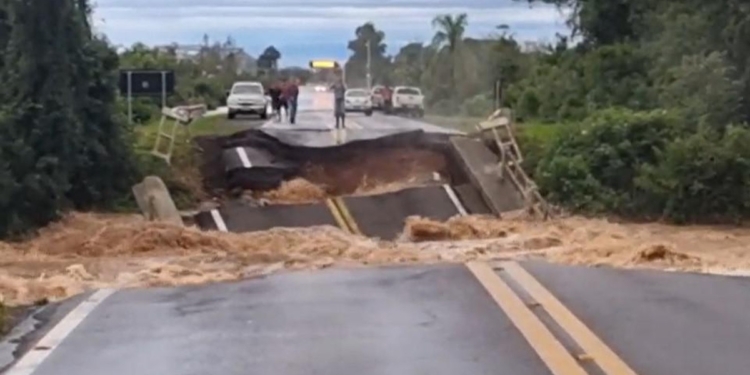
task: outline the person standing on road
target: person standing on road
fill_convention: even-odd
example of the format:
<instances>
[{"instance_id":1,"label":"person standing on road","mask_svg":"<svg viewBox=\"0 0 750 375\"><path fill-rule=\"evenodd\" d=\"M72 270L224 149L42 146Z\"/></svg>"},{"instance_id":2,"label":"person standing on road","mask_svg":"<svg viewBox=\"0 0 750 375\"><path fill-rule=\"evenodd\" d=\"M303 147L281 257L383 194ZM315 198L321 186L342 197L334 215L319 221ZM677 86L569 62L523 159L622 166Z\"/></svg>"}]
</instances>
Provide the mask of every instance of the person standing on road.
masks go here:
<instances>
[{"instance_id":1,"label":"person standing on road","mask_svg":"<svg viewBox=\"0 0 750 375\"><path fill-rule=\"evenodd\" d=\"M334 96L334 114L336 121L336 129L343 128L345 127L345 97L346 87L341 78L340 77L332 87L332 89Z\"/></svg>"},{"instance_id":2,"label":"person standing on road","mask_svg":"<svg viewBox=\"0 0 750 375\"><path fill-rule=\"evenodd\" d=\"M393 108L393 103L392 99L393 95L393 91L389 85L387 85L382 89L383 103L384 113L389 114L392 112Z\"/></svg>"},{"instance_id":3,"label":"person standing on road","mask_svg":"<svg viewBox=\"0 0 750 375\"><path fill-rule=\"evenodd\" d=\"M268 94L271 98L273 113L274 118L278 121L281 121L282 91L281 86L279 82L275 82L269 89Z\"/></svg>"},{"instance_id":4,"label":"person standing on road","mask_svg":"<svg viewBox=\"0 0 750 375\"><path fill-rule=\"evenodd\" d=\"M296 119L296 115L298 103L299 91L298 81L295 77L290 78L285 91L285 96L287 100L288 106L289 116L289 120L291 124L295 124Z\"/></svg>"}]
</instances>

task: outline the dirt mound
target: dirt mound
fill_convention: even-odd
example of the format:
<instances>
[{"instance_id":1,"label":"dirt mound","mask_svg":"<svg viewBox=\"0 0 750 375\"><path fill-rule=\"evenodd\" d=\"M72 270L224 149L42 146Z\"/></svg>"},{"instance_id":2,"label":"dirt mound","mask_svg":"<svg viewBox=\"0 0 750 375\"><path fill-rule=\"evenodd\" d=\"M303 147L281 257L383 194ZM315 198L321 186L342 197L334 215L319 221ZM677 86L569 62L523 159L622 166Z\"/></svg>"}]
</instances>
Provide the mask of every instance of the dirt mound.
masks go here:
<instances>
[{"instance_id":1,"label":"dirt mound","mask_svg":"<svg viewBox=\"0 0 750 375\"><path fill-rule=\"evenodd\" d=\"M383 150L377 153L369 152L355 153L348 159L306 165L303 169L302 177L316 185L324 187L328 194L337 195L359 194L371 192L384 192L383 187L388 186L385 191L391 191L421 184L434 179L434 172L447 177L447 162L445 156L436 151L407 148L403 147Z\"/></svg>"},{"instance_id":2,"label":"dirt mound","mask_svg":"<svg viewBox=\"0 0 750 375\"><path fill-rule=\"evenodd\" d=\"M323 187L312 183L304 178L294 178L294 179L282 182L282 184L278 189L253 195L256 198L264 199L274 204L301 204L318 202L326 199L328 195Z\"/></svg>"},{"instance_id":3,"label":"dirt mound","mask_svg":"<svg viewBox=\"0 0 750 375\"><path fill-rule=\"evenodd\" d=\"M370 152L355 153L346 159L312 163L305 166L299 177L283 182L279 188L264 192L247 192L255 199L263 199L271 204L301 204L318 202L330 197L344 195L365 195L380 194L402 190L411 187L422 186L446 175L447 161L441 153L428 150L404 148L395 148L376 153Z\"/></svg>"},{"instance_id":4,"label":"dirt mound","mask_svg":"<svg viewBox=\"0 0 750 375\"><path fill-rule=\"evenodd\" d=\"M406 219L404 233L404 237L411 241L417 242L426 241L458 240L496 238L508 236L507 234L516 231L516 225L511 222L503 221L491 216L458 216L452 218L445 222L439 222L432 220L419 217L410 217Z\"/></svg>"}]
</instances>

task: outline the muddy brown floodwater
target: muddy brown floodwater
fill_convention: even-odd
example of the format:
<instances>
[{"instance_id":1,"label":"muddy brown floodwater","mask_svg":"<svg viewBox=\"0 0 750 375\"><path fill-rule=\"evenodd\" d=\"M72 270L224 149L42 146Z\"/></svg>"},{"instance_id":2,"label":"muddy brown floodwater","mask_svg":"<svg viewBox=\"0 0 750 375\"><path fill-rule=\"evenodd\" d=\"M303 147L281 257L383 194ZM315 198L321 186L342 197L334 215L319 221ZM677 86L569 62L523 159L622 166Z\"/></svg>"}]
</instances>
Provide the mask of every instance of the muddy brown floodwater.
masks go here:
<instances>
[{"instance_id":1,"label":"muddy brown floodwater","mask_svg":"<svg viewBox=\"0 0 750 375\"><path fill-rule=\"evenodd\" d=\"M255 198L262 198L272 204L297 204L318 202L332 196L349 195L368 195L392 192L411 187L422 186L435 180L436 175L444 179L448 177L446 156L436 151L398 147L397 148L383 149L376 153L370 151L352 154L347 160L325 162L305 165L299 176L285 182L277 189L265 192L245 192Z\"/></svg>"},{"instance_id":2,"label":"muddy brown floodwater","mask_svg":"<svg viewBox=\"0 0 750 375\"><path fill-rule=\"evenodd\" d=\"M94 288L105 287L123 288L193 284L240 279L285 270L372 266L376 265L451 262L531 257L542 257L554 262L595 266L640 267L706 272L744 270L750 267L750 228L676 227L659 224L618 224L599 219L571 217L540 221L523 218L458 217L443 223L417 218L408 218L402 240L391 242L353 236L331 227L280 229L245 234L202 232L196 229L144 222L140 216L74 213L45 229L35 238L22 243L0 243L0 294L6 304L14 305L31 303L42 299L57 300Z\"/></svg>"}]
</instances>

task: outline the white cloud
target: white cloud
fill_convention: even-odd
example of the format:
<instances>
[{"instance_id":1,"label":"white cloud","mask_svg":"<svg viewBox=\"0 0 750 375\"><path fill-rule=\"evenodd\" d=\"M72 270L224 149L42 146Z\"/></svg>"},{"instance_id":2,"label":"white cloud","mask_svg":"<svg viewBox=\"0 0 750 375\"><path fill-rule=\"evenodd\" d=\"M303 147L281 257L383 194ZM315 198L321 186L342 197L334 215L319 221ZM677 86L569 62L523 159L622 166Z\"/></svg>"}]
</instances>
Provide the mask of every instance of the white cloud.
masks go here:
<instances>
[{"instance_id":1,"label":"white cloud","mask_svg":"<svg viewBox=\"0 0 750 375\"><path fill-rule=\"evenodd\" d=\"M387 0L377 2L383 6L352 6L353 1L346 1L351 6L311 6L319 2L311 0L304 6L288 6L293 0L275 0L272 5L259 6L255 1L221 0L221 6L205 5L205 1L191 0L182 1L193 4L188 6L176 6L177 0L154 0L146 2L139 0L109 0L100 2L95 12L95 21L99 30L103 31L114 41L131 41L141 37L145 43L164 43L172 39L181 39L205 33L212 34L234 34L276 30L314 34L329 31L346 30L348 34L364 22L371 21L379 28L387 32L430 31L430 22L435 15L444 13L455 14L464 12L468 14L471 29L485 28L489 31L495 25L503 23L513 25L548 25L561 24L563 17L559 11L552 7L533 8L514 6L500 6L479 8L467 6L414 6L415 0L408 1L411 6L391 6ZM334 1L343 4L345 0ZM432 3L442 3L436 0Z\"/></svg>"}]
</instances>

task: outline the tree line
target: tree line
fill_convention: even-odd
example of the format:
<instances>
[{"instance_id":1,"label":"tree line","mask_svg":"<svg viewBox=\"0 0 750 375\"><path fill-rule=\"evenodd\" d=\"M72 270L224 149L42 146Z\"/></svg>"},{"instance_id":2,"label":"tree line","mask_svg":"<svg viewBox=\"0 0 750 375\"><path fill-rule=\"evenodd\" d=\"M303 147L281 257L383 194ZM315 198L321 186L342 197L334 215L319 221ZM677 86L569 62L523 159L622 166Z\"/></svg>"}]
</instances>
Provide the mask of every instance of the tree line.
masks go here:
<instances>
[{"instance_id":1,"label":"tree line","mask_svg":"<svg viewBox=\"0 0 750 375\"><path fill-rule=\"evenodd\" d=\"M370 23L358 27L348 46L352 53L347 63L347 76L355 86L363 83L368 40L372 48L372 70L375 83L421 85L433 113L485 116L493 109L493 88L500 81L503 106L512 108L520 124L520 137L527 154L526 167L549 200L576 211L615 214L637 218L664 218L678 222L743 220L750 214L750 134L747 123L750 118L750 49L750 6L737 0L700 1L696 0L519 0L536 5L543 3L570 8L570 35L558 35L553 43L524 43L517 40L509 27L499 24L491 38L471 38L463 35L470 20L465 14L436 16L432 23L435 33L431 43L412 43L401 48L393 57L386 54L385 34Z\"/></svg>"},{"instance_id":2,"label":"tree line","mask_svg":"<svg viewBox=\"0 0 750 375\"><path fill-rule=\"evenodd\" d=\"M294 76L305 79L311 75L307 69L297 68L277 68L282 55L274 46L269 46L256 57L250 55L236 45L233 38L229 37L223 42L205 43L194 51L191 56L181 56L179 46L153 47L138 43L120 53L120 67L124 69L141 69L174 70L176 83L175 93L167 98L168 106L187 104L205 104L211 109L224 105L227 90L237 81L260 81L268 85L273 80ZM147 123L159 115L160 99L143 97L134 99L133 112L134 121L139 124ZM122 102L121 107L124 111L126 103Z\"/></svg>"},{"instance_id":3,"label":"tree line","mask_svg":"<svg viewBox=\"0 0 750 375\"><path fill-rule=\"evenodd\" d=\"M495 82L504 74L511 78L516 74L520 61L510 60L521 54L519 43L509 36L504 26L500 25L493 32L496 36L485 38L471 38L464 36L469 20L466 14L451 15L445 14L436 16L433 21L434 37L428 43L416 42L405 45L393 56L387 54L386 34L371 23L366 23L355 30L355 38L347 43L351 54L345 65L346 69L347 84L351 86L365 86L367 59L369 47L373 84L420 86L425 93L427 106L434 113L453 115L486 116L493 108Z\"/></svg>"}]
</instances>

